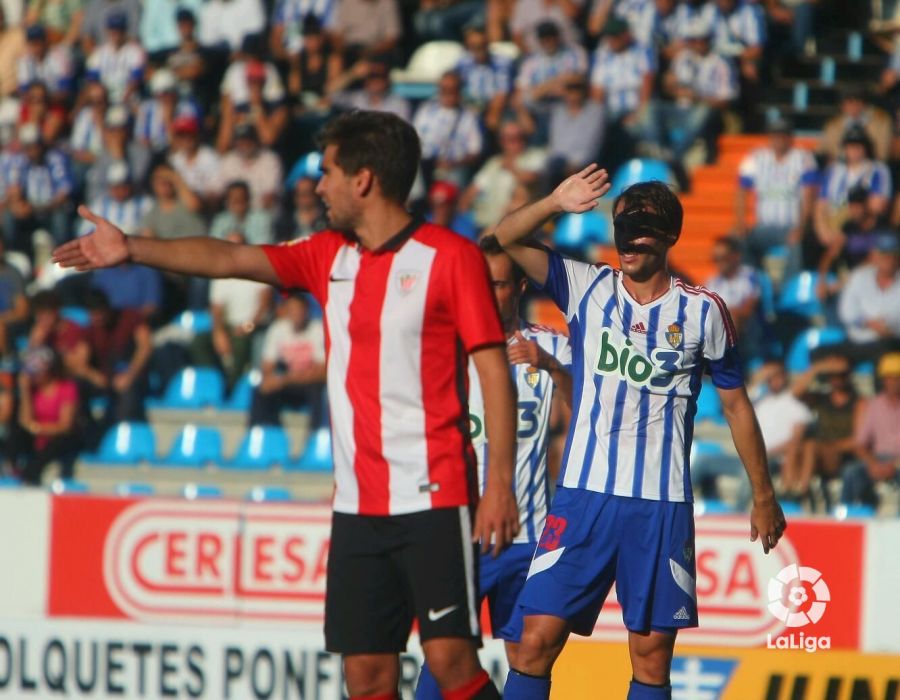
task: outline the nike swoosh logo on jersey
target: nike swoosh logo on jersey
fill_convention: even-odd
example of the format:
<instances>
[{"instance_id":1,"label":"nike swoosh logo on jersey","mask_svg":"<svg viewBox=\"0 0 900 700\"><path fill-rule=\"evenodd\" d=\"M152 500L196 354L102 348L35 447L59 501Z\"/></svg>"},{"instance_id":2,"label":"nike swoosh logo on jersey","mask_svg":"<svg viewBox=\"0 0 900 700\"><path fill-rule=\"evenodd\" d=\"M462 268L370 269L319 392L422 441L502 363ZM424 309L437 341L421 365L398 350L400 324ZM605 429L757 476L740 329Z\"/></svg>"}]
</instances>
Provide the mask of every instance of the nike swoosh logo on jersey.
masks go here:
<instances>
[{"instance_id":1,"label":"nike swoosh logo on jersey","mask_svg":"<svg viewBox=\"0 0 900 700\"><path fill-rule=\"evenodd\" d=\"M430 609L428 611L428 617L430 621L434 622L439 620L457 610L460 606L458 604L450 606L438 610Z\"/></svg>"}]
</instances>

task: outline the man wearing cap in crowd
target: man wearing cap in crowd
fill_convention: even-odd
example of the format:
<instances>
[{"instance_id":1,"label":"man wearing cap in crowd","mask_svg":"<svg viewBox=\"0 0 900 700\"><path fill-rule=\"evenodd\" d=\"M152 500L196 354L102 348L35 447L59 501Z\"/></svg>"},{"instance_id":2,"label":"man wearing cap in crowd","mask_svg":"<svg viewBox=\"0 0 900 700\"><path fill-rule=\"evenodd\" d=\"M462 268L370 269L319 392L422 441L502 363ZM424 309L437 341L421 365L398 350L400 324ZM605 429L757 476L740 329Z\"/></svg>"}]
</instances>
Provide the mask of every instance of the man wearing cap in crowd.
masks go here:
<instances>
[{"instance_id":1,"label":"man wearing cap in crowd","mask_svg":"<svg viewBox=\"0 0 900 700\"><path fill-rule=\"evenodd\" d=\"M23 90L33 82L43 82L48 89L53 102L64 102L72 95L74 88L75 66L69 48L63 44L49 45L45 27L40 24L33 24L26 29L26 44L25 53L19 60L17 66L18 89Z\"/></svg>"},{"instance_id":2,"label":"man wearing cap in crowd","mask_svg":"<svg viewBox=\"0 0 900 700\"><path fill-rule=\"evenodd\" d=\"M550 114L548 150L548 163L545 170L544 187L545 191L549 191L553 185L598 159L603 145L606 122L605 110L600 103L588 99L588 84L585 75L576 75L568 77L563 86L563 100L553 107Z\"/></svg>"},{"instance_id":3,"label":"man wearing cap in crowd","mask_svg":"<svg viewBox=\"0 0 900 700\"><path fill-rule=\"evenodd\" d=\"M140 25L142 14L142 0L90 0L84 4L85 11L81 34L82 48L84 55L88 55L103 41L105 29L109 27L109 19L111 15L121 15L124 19L124 26L133 37Z\"/></svg>"},{"instance_id":4,"label":"man wearing cap in crowd","mask_svg":"<svg viewBox=\"0 0 900 700\"><path fill-rule=\"evenodd\" d=\"M206 59L203 51L196 37L196 17L195 13L181 6L176 13L176 21L179 37L179 43L175 50L169 54L165 62L166 67L174 72L179 81L191 88L191 92L199 97L211 90L217 92L216 86L200 80L206 75Z\"/></svg>"},{"instance_id":5,"label":"man wearing cap in crowd","mask_svg":"<svg viewBox=\"0 0 900 700\"><path fill-rule=\"evenodd\" d=\"M203 4L202 0L179 0L175 2L168 0L142 0L143 10L141 14L138 33L141 44L149 56L151 63L158 64L164 61L167 55L178 47L180 40L179 30L177 24L177 16L184 9L195 12L199 12Z\"/></svg>"},{"instance_id":6,"label":"man wearing cap in crowd","mask_svg":"<svg viewBox=\"0 0 900 700\"><path fill-rule=\"evenodd\" d=\"M111 165L118 162L126 162L131 185L139 190L144 190L152 153L143 144L131 138L132 133L130 115L124 105L114 105L107 110L104 122L103 137L103 149L97 157L93 166L88 173L86 199L91 201L107 193L108 184L106 177Z\"/></svg>"},{"instance_id":7,"label":"man wearing cap in crowd","mask_svg":"<svg viewBox=\"0 0 900 700\"><path fill-rule=\"evenodd\" d=\"M190 97L179 97L177 77L173 71L164 68L155 70L149 81L150 97L141 102L137 112L134 133L135 140L156 152L166 150L170 146L172 124L177 115L188 115L200 118L201 111L199 105Z\"/></svg>"},{"instance_id":8,"label":"man wearing cap in crowd","mask_svg":"<svg viewBox=\"0 0 900 700\"><path fill-rule=\"evenodd\" d=\"M838 306L839 317L847 332L849 339L847 354L857 361L873 361L887 351L900 350L900 240L895 232L886 231L877 236L869 263L860 266L852 272L840 296Z\"/></svg>"},{"instance_id":9,"label":"man wearing cap in crowd","mask_svg":"<svg viewBox=\"0 0 900 700\"><path fill-rule=\"evenodd\" d=\"M472 217L466 213L461 213L456 209L459 198L459 189L455 184L445 181L436 181L431 186L428 192L428 198L429 212L426 216L426 220L437 225L446 227L471 240L476 240L478 236L478 229Z\"/></svg>"},{"instance_id":10,"label":"man wearing cap in crowd","mask_svg":"<svg viewBox=\"0 0 900 700\"><path fill-rule=\"evenodd\" d=\"M134 193L128 163L122 159L107 165L105 177L106 191L93 201L90 206L94 210L103 212L103 216L115 222L116 226L131 234L138 233L144 217L151 208L152 200L147 196ZM92 232L95 226L83 219L77 235L82 236Z\"/></svg>"},{"instance_id":11,"label":"man wearing cap in crowd","mask_svg":"<svg viewBox=\"0 0 900 700\"><path fill-rule=\"evenodd\" d=\"M271 149L262 147L255 127L249 123L241 123L235 129L233 135L232 149L222 157L219 172L219 181L218 190L223 191L228 183L239 180L244 180L249 184L251 196L251 208L273 210L281 193L283 174L280 159Z\"/></svg>"},{"instance_id":12,"label":"man wearing cap in crowd","mask_svg":"<svg viewBox=\"0 0 900 700\"><path fill-rule=\"evenodd\" d=\"M411 120L412 113L410 104L404 97L391 94L390 65L386 58L373 57L360 59L360 72L364 72L364 79L361 89L341 91L334 95L333 102L339 107L345 109L358 109L393 113L407 122ZM333 85L328 88L331 91Z\"/></svg>"},{"instance_id":13,"label":"man wearing cap in crowd","mask_svg":"<svg viewBox=\"0 0 900 700\"><path fill-rule=\"evenodd\" d=\"M890 156L890 151L893 134L893 121L887 112L872 105L867 96L865 87L858 83L851 83L841 91L840 113L831 118L824 127L820 146L822 154L832 161L840 159L842 155L842 141L847 131L855 126L863 129L871 141L875 158L885 162Z\"/></svg>"},{"instance_id":14,"label":"man wearing cap in crowd","mask_svg":"<svg viewBox=\"0 0 900 700\"><path fill-rule=\"evenodd\" d=\"M106 41L92 51L87 60L87 79L101 82L107 89L111 103L125 102L137 95L143 76L146 58L141 46L128 38L128 16L121 12L111 12L105 18L106 34Z\"/></svg>"},{"instance_id":15,"label":"man wearing cap in crowd","mask_svg":"<svg viewBox=\"0 0 900 700\"><path fill-rule=\"evenodd\" d=\"M203 201L210 204L216 200L220 193L219 157L215 150L201 143L199 117L186 114L177 116L172 123L172 146L169 152L168 162L176 170L190 190Z\"/></svg>"},{"instance_id":16,"label":"man wearing cap in crowd","mask_svg":"<svg viewBox=\"0 0 900 700\"><path fill-rule=\"evenodd\" d=\"M883 356L877 364L877 374L882 390L869 402L855 431L856 451L860 464L852 466L845 472L842 496L843 502L849 504L860 503L877 507L878 499L875 487L877 483L890 483L900 487L900 386L900 353L892 352Z\"/></svg>"},{"instance_id":17,"label":"man wearing cap in crowd","mask_svg":"<svg viewBox=\"0 0 900 700\"><path fill-rule=\"evenodd\" d=\"M549 108L560 101L563 96L565 83L570 79L585 74L588 66L587 55L580 45L564 45L558 25L552 21L543 21L537 25L536 32L538 43L538 50L528 54L522 61L516 81L516 99L525 103L533 110L537 108L539 115L549 118Z\"/></svg>"},{"instance_id":18,"label":"man wearing cap in crowd","mask_svg":"<svg viewBox=\"0 0 900 700\"><path fill-rule=\"evenodd\" d=\"M750 260L758 267L762 266L765 257L775 246L787 246L788 256L783 273L785 277L800 271L802 264L801 247L805 231L810 224L818 180L817 165L811 152L793 145L793 124L779 116L768 123L769 143L749 153L740 163L735 212L735 234L745 240ZM751 228L748 221L748 195L751 191L755 194L755 224Z\"/></svg>"}]
</instances>

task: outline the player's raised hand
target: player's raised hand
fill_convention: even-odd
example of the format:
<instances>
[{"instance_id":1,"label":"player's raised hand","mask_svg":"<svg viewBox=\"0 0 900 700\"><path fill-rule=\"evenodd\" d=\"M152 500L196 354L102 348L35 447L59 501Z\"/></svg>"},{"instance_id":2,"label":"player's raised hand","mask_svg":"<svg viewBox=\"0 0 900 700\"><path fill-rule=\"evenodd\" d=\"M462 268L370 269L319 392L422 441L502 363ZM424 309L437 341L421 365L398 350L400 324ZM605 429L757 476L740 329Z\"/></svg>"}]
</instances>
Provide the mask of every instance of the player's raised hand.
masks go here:
<instances>
[{"instance_id":1,"label":"player's raised hand","mask_svg":"<svg viewBox=\"0 0 900 700\"><path fill-rule=\"evenodd\" d=\"M558 185L552 195L557 206L563 211L571 213L582 213L588 211L596 206L598 200L610 190L609 175L605 169L600 169L596 163L592 163L579 172L571 176Z\"/></svg>"},{"instance_id":2,"label":"player's raised hand","mask_svg":"<svg viewBox=\"0 0 900 700\"><path fill-rule=\"evenodd\" d=\"M755 542L759 538L765 553L776 546L787 527L783 511L775 498L760 504L754 503L751 510L751 542Z\"/></svg>"},{"instance_id":3,"label":"player's raised hand","mask_svg":"<svg viewBox=\"0 0 900 700\"><path fill-rule=\"evenodd\" d=\"M511 488L496 487L489 483L486 487L477 508L473 533L473 541L481 543L481 553L487 553L490 549L495 557L512 542L519 530L519 513L517 504Z\"/></svg>"},{"instance_id":4,"label":"player's raised hand","mask_svg":"<svg viewBox=\"0 0 900 700\"><path fill-rule=\"evenodd\" d=\"M516 340L508 342L507 347L507 355L508 359L511 364L526 364L530 367L536 368L540 367L540 354L541 350L536 341L527 339L520 331L516 331L513 337Z\"/></svg>"},{"instance_id":5,"label":"player's raised hand","mask_svg":"<svg viewBox=\"0 0 900 700\"><path fill-rule=\"evenodd\" d=\"M125 235L122 231L107 220L95 214L83 205L78 208L79 215L94 224L95 228L94 232L58 247L53 251L52 260L63 267L73 267L80 271L114 266L125 262L129 255Z\"/></svg>"}]
</instances>

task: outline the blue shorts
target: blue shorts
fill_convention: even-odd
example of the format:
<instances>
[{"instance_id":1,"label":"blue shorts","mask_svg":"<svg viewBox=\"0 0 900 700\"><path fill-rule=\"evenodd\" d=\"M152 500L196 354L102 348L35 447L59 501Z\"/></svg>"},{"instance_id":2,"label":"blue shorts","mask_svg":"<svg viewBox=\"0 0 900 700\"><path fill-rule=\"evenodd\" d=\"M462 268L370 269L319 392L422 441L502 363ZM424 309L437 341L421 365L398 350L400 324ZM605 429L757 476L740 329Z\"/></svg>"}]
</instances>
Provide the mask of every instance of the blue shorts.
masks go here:
<instances>
[{"instance_id":1,"label":"blue shorts","mask_svg":"<svg viewBox=\"0 0 900 700\"><path fill-rule=\"evenodd\" d=\"M501 638L517 641L521 638L523 617L527 615L552 615L568 621L576 634L588 636L592 633L601 608L614 582L626 629L637 632L658 631L672 633L681 628L696 627L698 623L695 584L696 578L693 511L692 503L663 502L604 494L587 490L560 487L557 491L523 589L510 622L501 631Z\"/></svg>"},{"instance_id":2,"label":"blue shorts","mask_svg":"<svg viewBox=\"0 0 900 700\"><path fill-rule=\"evenodd\" d=\"M482 555L479 566L480 595L482 600L487 597L493 637L499 638L499 632L510 620L518 597L524 585L535 548L535 544L527 543L512 544L495 558L490 554Z\"/></svg>"}]
</instances>

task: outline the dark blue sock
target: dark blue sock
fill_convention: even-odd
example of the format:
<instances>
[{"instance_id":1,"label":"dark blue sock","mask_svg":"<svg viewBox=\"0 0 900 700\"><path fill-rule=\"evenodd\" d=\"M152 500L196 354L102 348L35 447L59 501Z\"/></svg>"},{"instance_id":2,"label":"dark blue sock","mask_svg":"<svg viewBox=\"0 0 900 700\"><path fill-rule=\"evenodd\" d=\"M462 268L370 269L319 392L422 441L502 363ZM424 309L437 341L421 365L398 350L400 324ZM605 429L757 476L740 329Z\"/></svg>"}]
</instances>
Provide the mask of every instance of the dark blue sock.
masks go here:
<instances>
[{"instance_id":1,"label":"dark blue sock","mask_svg":"<svg viewBox=\"0 0 900 700\"><path fill-rule=\"evenodd\" d=\"M672 689L670 684L662 685L651 685L640 682L633 679L630 684L627 700L671 700L672 696Z\"/></svg>"},{"instance_id":2,"label":"dark blue sock","mask_svg":"<svg viewBox=\"0 0 900 700\"><path fill-rule=\"evenodd\" d=\"M550 695L550 677L533 676L510 669L506 681L503 692L503 697L507 700L548 700Z\"/></svg>"},{"instance_id":3,"label":"dark blue sock","mask_svg":"<svg viewBox=\"0 0 900 700\"><path fill-rule=\"evenodd\" d=\"M427 665L423 664L421 668L420 673L415 691L415 700L442 700L442 695L437 682Z\"/></svg>"}]
</instances>

